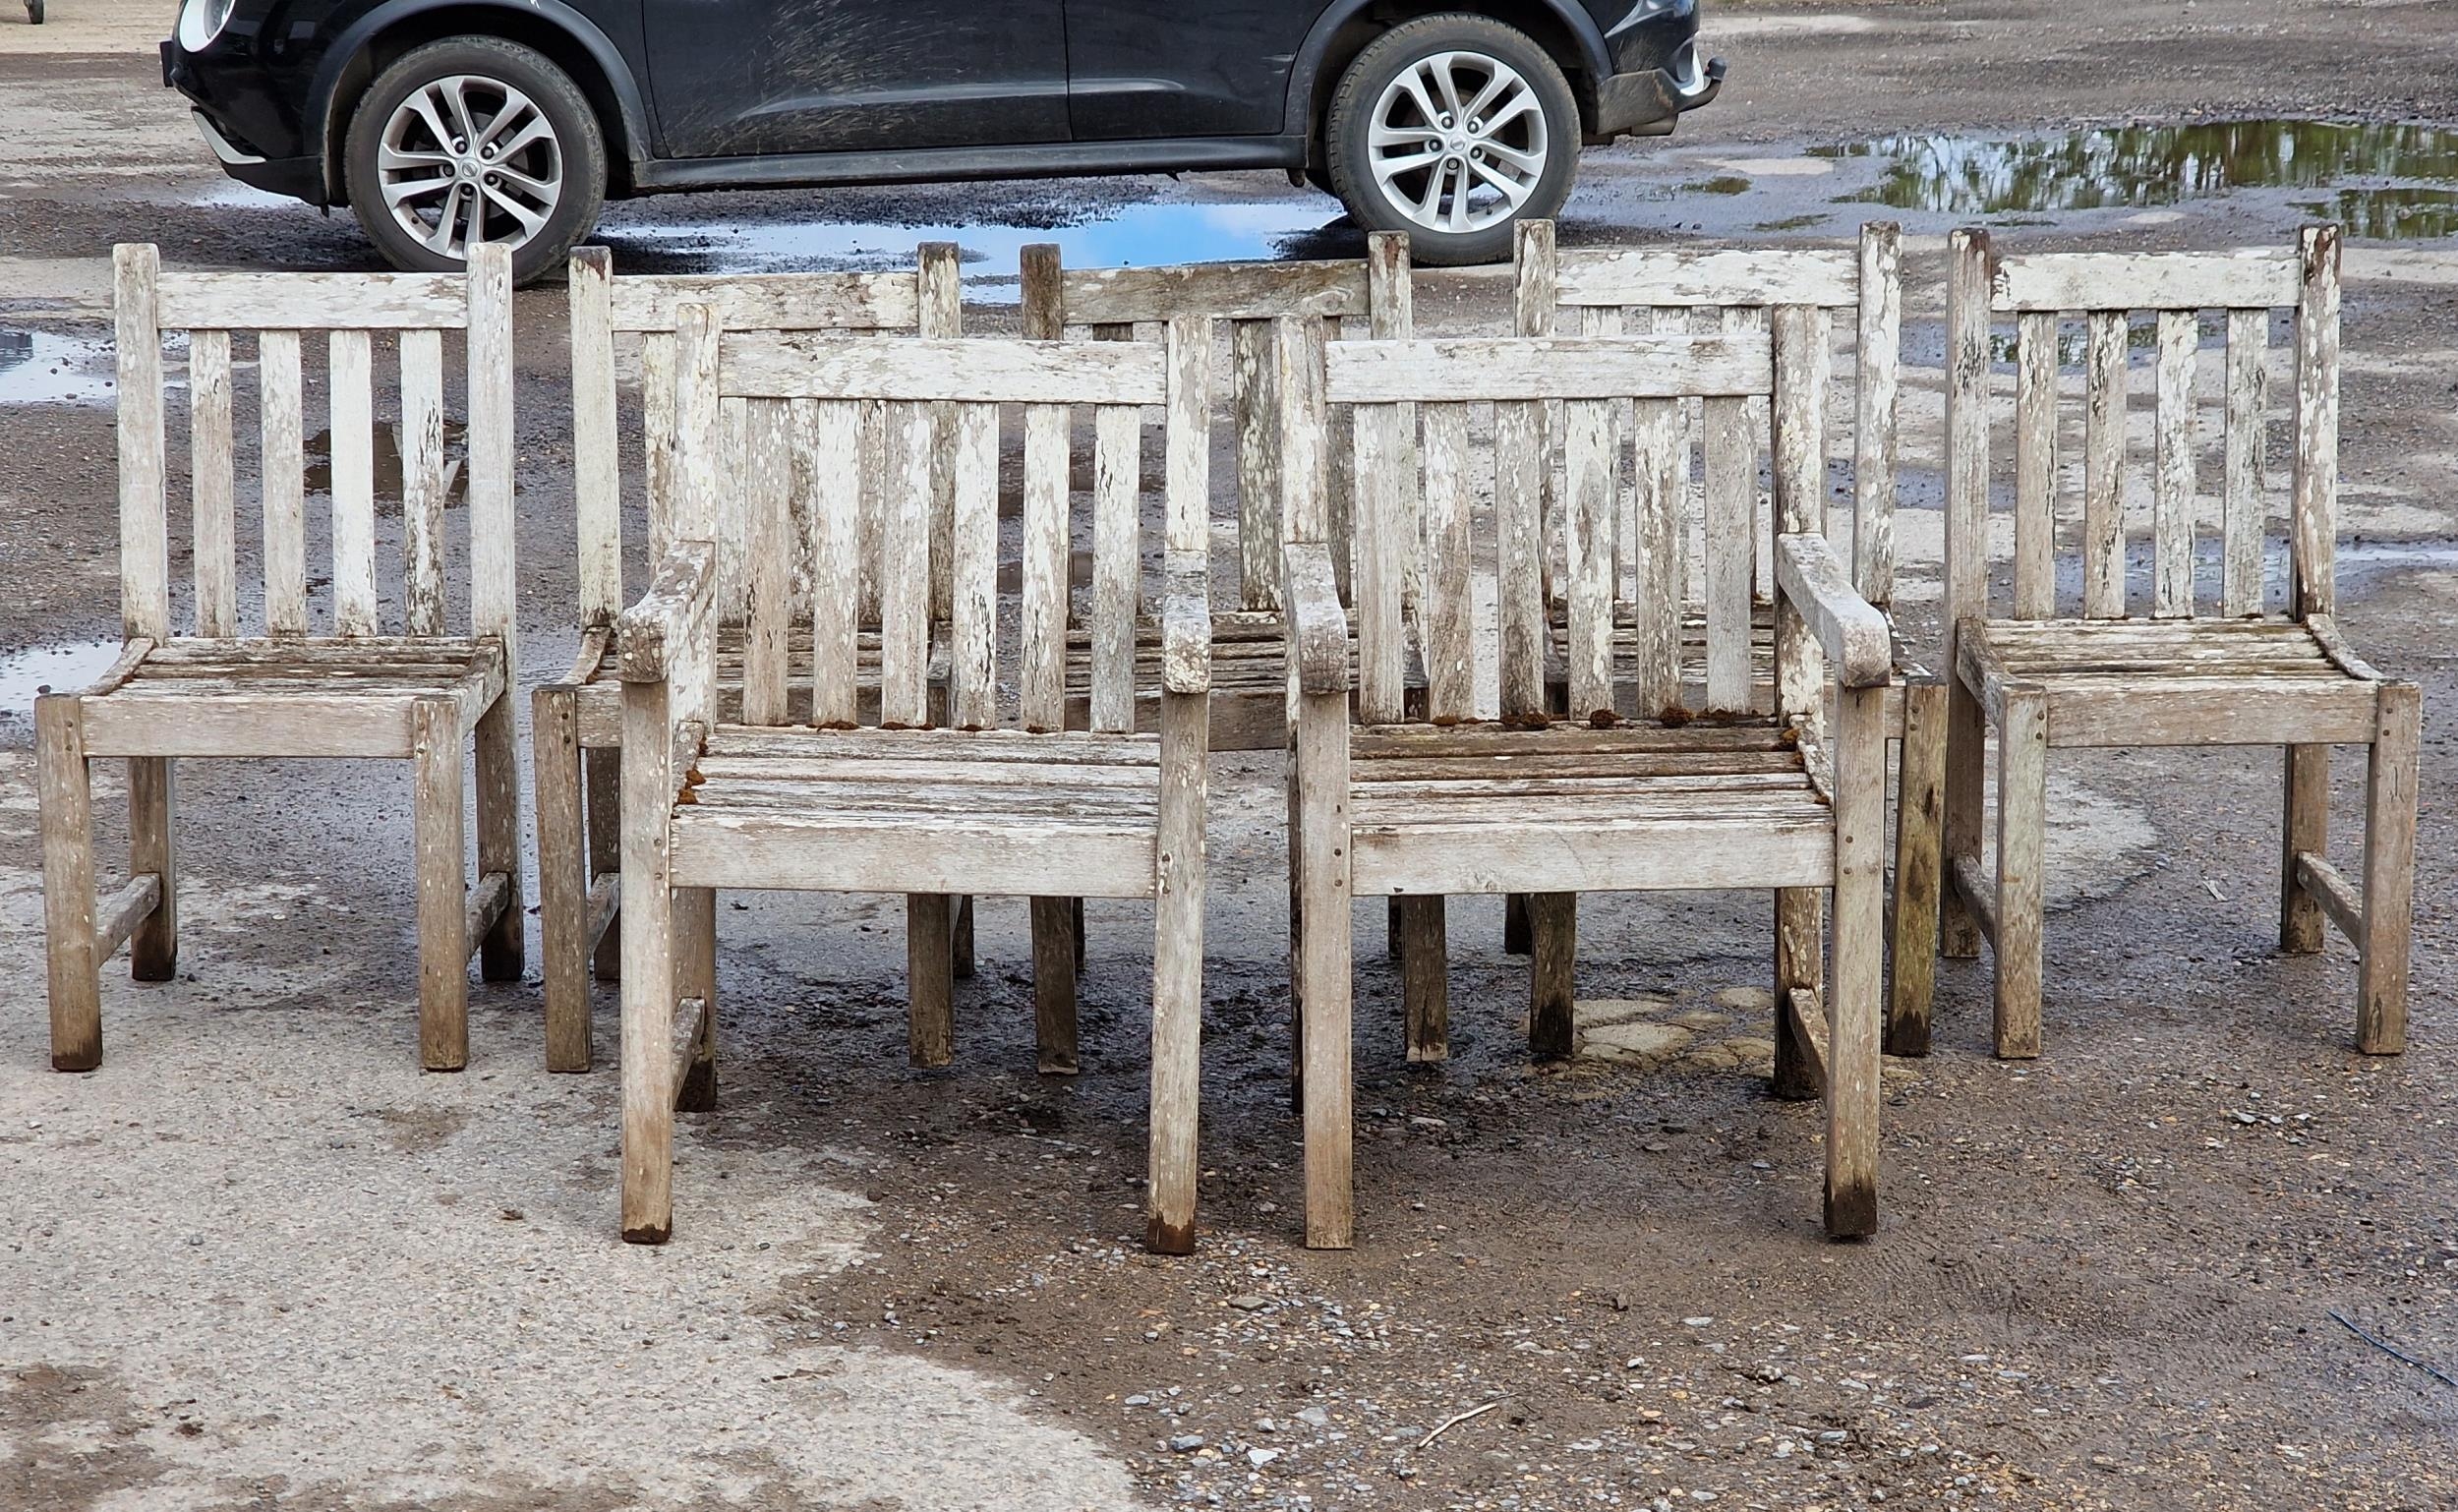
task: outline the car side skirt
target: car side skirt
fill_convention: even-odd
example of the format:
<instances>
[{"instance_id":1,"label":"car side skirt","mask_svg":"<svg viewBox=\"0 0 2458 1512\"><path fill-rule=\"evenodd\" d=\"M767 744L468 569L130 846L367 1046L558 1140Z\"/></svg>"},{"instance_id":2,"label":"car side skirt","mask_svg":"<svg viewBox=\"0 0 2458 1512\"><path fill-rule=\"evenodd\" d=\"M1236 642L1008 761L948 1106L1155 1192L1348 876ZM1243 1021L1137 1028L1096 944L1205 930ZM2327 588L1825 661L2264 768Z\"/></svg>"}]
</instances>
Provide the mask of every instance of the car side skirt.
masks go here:
<instances>
[{"instance_id":1,"label":"car side skirt","mask_svg":"<svg viewBox=\"0 0 2458 1512\"><path fill-rule=\"evenodd\" d=\"M652 160L635 168L636 190L640 194L740 188L811 187L959 181L999 178L1049 177L1304 167L1306 145L1303 136L1244 137L1039 144L998 146Z\"/></svg>"}]
</instances>

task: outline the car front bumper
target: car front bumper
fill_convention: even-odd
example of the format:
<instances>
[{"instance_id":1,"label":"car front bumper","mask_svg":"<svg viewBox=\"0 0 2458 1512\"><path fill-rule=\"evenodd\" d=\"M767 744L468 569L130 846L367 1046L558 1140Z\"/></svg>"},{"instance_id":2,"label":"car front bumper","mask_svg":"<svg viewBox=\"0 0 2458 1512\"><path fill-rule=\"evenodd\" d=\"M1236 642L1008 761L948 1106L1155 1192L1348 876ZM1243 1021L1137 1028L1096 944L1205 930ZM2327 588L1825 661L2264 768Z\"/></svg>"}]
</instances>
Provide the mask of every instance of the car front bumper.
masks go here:
<instances>
[{"instance_id":1,"label":"car front bumper","mask_svg":"<svg viewBox=\"0 0 2458 1512\"><path fill-rule=\"evenodd\" d=\"M1612 75L1598 84L1592 134L1602 139L1621 135L1658 136L1670 134L1679 115L1710 103L1719 92L1727 69L1724 59L1702 57L1694 36L1682 42L1665 67Z\"/></svg>"},{"instance_id":2,"label":"car front bumper","mask_svg":"<svg viewBox=\"0 0 2458 1512\"><path fill-rule=\"evenodd\" d=\"M263 45L252 31L235 24L198 53L185 50L174 36L159 45L163 84L187 97L202 137L229 177L258 189L322 205L328 202L322 157L308 149L310 137L288 100L284 80L263 62ZM285 53L282 69L293 70L305 66Z\"/></svg>"}]
</instances>

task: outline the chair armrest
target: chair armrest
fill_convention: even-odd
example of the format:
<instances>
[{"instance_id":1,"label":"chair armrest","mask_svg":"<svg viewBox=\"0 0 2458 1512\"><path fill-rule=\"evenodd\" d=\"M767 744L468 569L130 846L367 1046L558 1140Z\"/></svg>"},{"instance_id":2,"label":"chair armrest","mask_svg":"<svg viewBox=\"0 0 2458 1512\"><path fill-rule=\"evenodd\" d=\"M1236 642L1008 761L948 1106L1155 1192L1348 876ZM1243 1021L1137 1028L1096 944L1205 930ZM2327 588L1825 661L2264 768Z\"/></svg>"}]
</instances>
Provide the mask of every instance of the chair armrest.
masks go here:
<instances>
[{"instance_id":1,"label":"chair armrest","mask_svg":"<svg viewBox=\"0 0 2458 1512\"><path fill-rule=\"evenodd\" d=\"M1887 618L1857 592L1844 566L1824 537L1806 533L1785 534L1778 538L1778 579L1783 594L1809 624L1828 657L1835 679L1844 687L1883 686L1891 680L1893 668L1892 637Z\"/></svg>"},{"instance_id":2,"label":"chair armrest","mask_svg":"<svg viewBox=\"0 0 2458 1512\"><path fill-rule=\"evenodd\" d=\"M1309 695L1345 695L1350 691L1349 629L1346 613L1339 602L1329 549L1321 544L1295 543L1284 547L1286 637L1302 693Z\"/></svg>"},{"instance_id":3,"label":"chair armrest","mask_svg":"<svg viewBox=\"0 0 2458 1512\"><path fill-rule=\"evenodd\" d=\"M622 612L616 627L620 673L625 682L662 682L709 631L713 593L713 546L704 542L679 542L671 547L641 599Z\"/></svg>"},{"instance_id":4,"label":"chair armrest","mask_svg":"<svg viewBox=\"0 0 2458 1512\"><path fill-rule=\"evenodd\" d=\"M1211 633L1208 573L1203 563L1184 564L1174 560L1168 564L1162 607L1162 683L1165 694L1208 694L1211 684Z\"/></svg>"}]
</instances>

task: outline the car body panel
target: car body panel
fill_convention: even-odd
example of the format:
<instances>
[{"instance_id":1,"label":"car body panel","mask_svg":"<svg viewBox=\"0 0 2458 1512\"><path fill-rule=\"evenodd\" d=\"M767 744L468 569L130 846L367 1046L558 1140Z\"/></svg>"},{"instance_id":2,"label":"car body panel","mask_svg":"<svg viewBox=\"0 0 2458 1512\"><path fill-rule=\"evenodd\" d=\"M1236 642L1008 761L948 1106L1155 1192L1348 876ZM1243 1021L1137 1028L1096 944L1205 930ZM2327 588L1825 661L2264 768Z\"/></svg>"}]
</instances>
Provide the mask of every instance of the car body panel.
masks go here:
<instances>
[{"instance_id":1,"label":"car body panel","mask_svg":"<svg viewBox=\"0 0 2458 1512\"><path fill-rule=\"evenodd\" d=\"M666 157L688 158L1032 144L1068 139L1066 23L1060 0L643 0L644 51Z\"/></svg>"}]
</instances>

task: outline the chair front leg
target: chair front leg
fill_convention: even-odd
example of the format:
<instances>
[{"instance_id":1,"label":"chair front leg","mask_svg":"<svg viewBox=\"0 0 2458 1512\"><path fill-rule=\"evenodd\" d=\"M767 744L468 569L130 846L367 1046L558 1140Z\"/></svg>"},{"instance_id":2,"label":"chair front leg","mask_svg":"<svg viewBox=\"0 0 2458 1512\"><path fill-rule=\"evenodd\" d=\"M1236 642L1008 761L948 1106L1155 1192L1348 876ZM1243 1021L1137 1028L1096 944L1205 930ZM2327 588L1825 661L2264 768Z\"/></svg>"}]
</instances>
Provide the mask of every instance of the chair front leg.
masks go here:
<instances>
[{"instance_id":1,"label":"chair front leg","mask_svg":"<svg viewBox=\"0 0 2458 1512\"><path fill-rule=\"evenodd\" d=\"M1296 793L1292 829L1300 838L1298 890L1305 930L1297 952L1299 996L1303 1004L1302 1040L1308 1247L1344 1250L1353 1244L1354 1218L1351 1056L1353 974L1346 696L1307 695L1299 723Z\"/></svg>"},{"instance_id":2,"label":"chair front leg","mask_svg":"<svg viewBox=\"0 0 2458 1512\"><path fill-rule=\"evenodd\" d=\"M1844 688L1838 691L1832 964L1827 996L1825 1227L1833 1239L1865 1237L1877 1229L1884 929L1885 731L1882 721L1882 688Z\"/></svg>"},{"instance_id":3,"label":"chair front leg","mask_svg":"<svg viewBox=\"0 0 2458 1512\"><path fill-rule=\"evenodd\" d=\"M177 950L174 839L175 808L173 764L169 758L130 758L129 769L131 877L151 874L158 879L157 903L131 936L132 975L138 981L168 981L176 975Z\"/></svg>"},{"instance_id":4,"label":"chair front leg","mask_svg":"<svg viewBox=\"0 0 2458 1512\"><path fill-rule=\"evenodd\" d=\"M2040 1011L2044 910L2043 868L2046 816L2046 698L2035 688L2008 687L2001 698L2003 716L1999 730L1998 861L1995 954L1996 971L1994 1026L1997 1055L2003 1058L2034 1058L2041 1052Z\"/></svg>"},{"instance_id":5,"label":"chair front leg","mask_svg":"<svg viewBox=\"0 0 2458 1512\"><path fill-rule=\"evenodd\" d=\"M462 728L456 702L447 698L421 698L412 704L414 782L414 843L419 940L421 1049L423 1067L436 1072L460 1071L467 1062L468 931L466 863L464 855Z\"/></svg>"},{"instance_id":6,"label":"chair front leg","mask_svg":"<svg viewBox=\"0 0 2458 1512\"><path fill-rule=\"evenodd\" d=\"M1528 1034L1530 1053L1539 1060L1567 1060L1574 1050L1574 979L1577 893L1549 893L1525 895L1530 932L1530 1007Z\"/></svg>"},{"instance_id":7,"label":"chair front leg","mask_svg":"<svg viewBox=\"0 0 2458 1512\"><path fill-rule=\"evenodd\" d=\"M1412 895L1389 900L1398 925L1397 952L1402 978L1407 1059L1415 1064L1447 1060L1447 962L1446 899L1440 895Z\"/></svg>"},{"instance_id":8,"label":"chair front leg","mask_svg":"<svg viewBox=\"0 0 2458 1512\"><path fill-rule=\"evenodd\" d=\"M1077 942L1081 899L1035 897L1029 902L1037 1069L1043 1075L1074 1076L1079 1068L1077 993L1081 949Z\"/></svg>"},{"instance_id":9,"label":"chair front leg","mask_svg":"<svg viewBox=\"0 0 2458 1512\"><path fill-rule=\"evenodd\" d=\"M99 989L91 823L90 770L85 752L81 702L74 695L45 695L35 699L36 762L52 1068L61 1072L85 1072L97 1068L101 1055Z\"/></svg>"},{"instance_id":10,"label":"chair front leg","mask_svg":"<svg viewBox=\"0 0 2458 1512\"><path fill-rule=\"evenodd\" d=\"M944 894L907 894L907 901L908 999L908 1065L918 1069L940 1069L952 1063L954 1043L952 925L952 898Z\"/></svg>"},{"instance_id":11,"label":"chair front leg","mask_svg":"<svg viewBox=\"0 0 2458 1512\"><path fill-rule=\"evenodd\" d=\"M623 934L620 1002L621 1160L621 1233L628 1243L663 1244L671 1237L675 1083L673 1051L677 976L675 901L670 882L668 831L674 794L670 760L669 684L661 681L626 684L624 692L624 739L633 759L624 766L622 803L622 910L628 922Z\"/></svg>"},{"instance_id":12,"label":"chair front leg","mask_svg":"<svg viewBox=\"0 0 2458 1512\"><path fill-rule=\"evenodd\" d=\"M1185 1254L1194 1249L1198 1191L1203 920L1206 874L1204 823L1207 756L1207 699L1202 695L1170 695L1161 699L1162 756L1155 884L1155 941L1148 1150L1146 1248L1158 1253Z\"/></svg>"},{"instance_id":13,"label":"chair front leg","mask_svg":"<svg viewBox=\"0 0 2458 1512\"><path fill-rule=\"evenodd\" d=\"M2370 754L2365 857L2364 930L2359 976L2358 1048L2365 1054L2398 1054L2404 1049L2412 927L2412 894L2421 737L2420 690L2413 683L2383 683L2376 692L2376 727Z\"/></svg>"}]
</instances>

